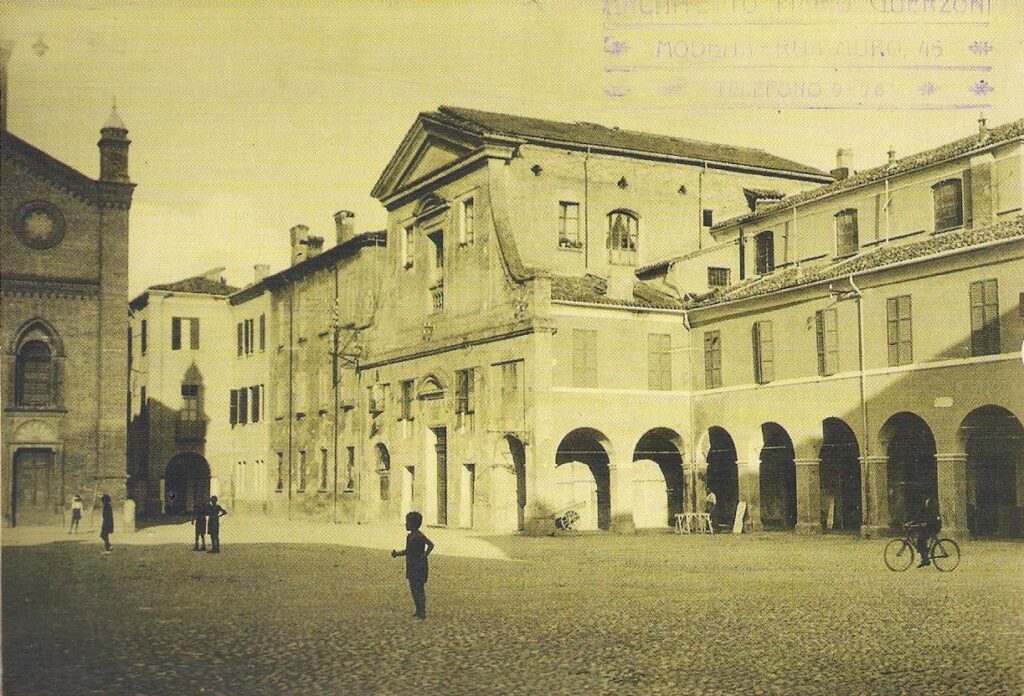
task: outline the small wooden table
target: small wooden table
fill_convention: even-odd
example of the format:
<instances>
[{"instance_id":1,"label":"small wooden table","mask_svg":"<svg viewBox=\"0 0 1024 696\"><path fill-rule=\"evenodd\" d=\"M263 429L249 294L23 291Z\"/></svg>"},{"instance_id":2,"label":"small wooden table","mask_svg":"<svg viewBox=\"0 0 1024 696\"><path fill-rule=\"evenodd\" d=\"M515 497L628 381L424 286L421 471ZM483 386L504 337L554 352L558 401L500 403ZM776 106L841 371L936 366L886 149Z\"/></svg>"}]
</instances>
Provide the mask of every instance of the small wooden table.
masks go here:
<instances>
[{"instance_id":1,"label":"small wooden table","mask_svg":"<svg viewBox=\"0 0 1024 696\"><path fill-rule=\"evenodd\" d=\"M702 512L684 512L675 515L676 529L677 533L681 534L700 533L714 533L710 514Z\"/></svg>"}]
</instances>

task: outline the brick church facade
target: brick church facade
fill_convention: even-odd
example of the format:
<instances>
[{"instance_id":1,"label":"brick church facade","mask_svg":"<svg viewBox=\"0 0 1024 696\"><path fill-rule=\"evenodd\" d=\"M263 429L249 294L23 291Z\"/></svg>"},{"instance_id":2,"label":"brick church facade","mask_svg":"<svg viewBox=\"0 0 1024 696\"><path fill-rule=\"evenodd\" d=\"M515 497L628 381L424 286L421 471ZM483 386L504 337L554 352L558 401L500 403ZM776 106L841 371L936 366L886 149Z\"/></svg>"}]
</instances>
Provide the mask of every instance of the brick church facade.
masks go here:
<instances>
[{"instance_id":1,"label":"brick church facade","mask_svg":"<svg viewBox=\"0 0 1024 696\"><path fill-rule=\"evenodd\" d=\"M0 381L3 501L5 527L58 522L71 496L79 492L88 504L102 492L119 501L125 498L127 361L127 281L129 213L134 185L128 180L128 131L115 110L99 132L100 176L96 180L72 168L7 131L4 117L0 155L0 298L0 341L4 351ZM2 82L6 109L6 73Z\"/></svg>"}]
</instances>

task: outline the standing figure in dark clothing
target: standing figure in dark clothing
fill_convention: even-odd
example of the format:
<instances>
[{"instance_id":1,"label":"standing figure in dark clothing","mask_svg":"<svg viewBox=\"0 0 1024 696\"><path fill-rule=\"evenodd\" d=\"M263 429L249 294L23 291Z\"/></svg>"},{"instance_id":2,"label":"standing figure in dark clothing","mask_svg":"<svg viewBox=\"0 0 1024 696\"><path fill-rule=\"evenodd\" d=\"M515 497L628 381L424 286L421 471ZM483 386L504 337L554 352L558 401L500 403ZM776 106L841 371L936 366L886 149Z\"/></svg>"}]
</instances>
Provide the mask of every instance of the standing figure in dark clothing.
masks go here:
<instances>
[{"instance_id":1,"label":"standing figure in dark clothing","mask_svg":"<svg viewBox=\"0 0 1024 696\"><path fill-rule=\"evenodd\" d=\"M208 553L219 553L219 521L221 517L227 514L226 510L217 503L217 496L211 496L209 505L205 511L208 517L207 530L211 539L211 547Z\"/></svg>"},{"instance_id":2,"label":"standing figure in dark clothing","mask_svg":"<svg viewBox=\"0 0 1024 696\"><path fill-rule=\"evenodd\" d=\"M205 537L207 530L207 507L205 503L196 503L192 523L195 528L195 541L193 551L206 551Z\"/></svg>"},{"instance_id":3,"label":"standing figure in dark clothing","mask_svg":"<svg viewBox=\"0 0 1024 696\"><path fill-rule=\"evenodd\" d=\"M114 531L114 522L113 513L110 496L104 493L101 497L102 509L102 520L100 536L104 543L104 553L110 553L112 549L110 542L109 537Z\"/></svg>"},{"instance_id":4,"label":"standing figure in dark clothing","mask_svg":"<svg viewBox=\"0 0 1024 696\"><path fill-rule=\"evenodd\" d=\"M941 521L934 506L931 498L926 498L919 513L911 523L917 534L915 546L920 556L919 568L930 565L929 547L928 543L931 537L939 532L941 528Z\"/></svg>"},{"instance_id":5,"label":"standing figure in dark clothing","mask_svg":"<svg viewBox=\"0 0 1024 696\"><path fill-rule=\"evenodd\" d=\"M428 577L428 563L427 558L434 548L434 544L419 530L422 524L422 515L418 512L409 512L406 517L406 528L408 532L406 546L403 551L392 550L391 554L393 558L405 555L406 561L406 573L415 607L415 617L419 619L426 619L425 608L426 602L425 587Z\"/></svg>"}]
</instances>

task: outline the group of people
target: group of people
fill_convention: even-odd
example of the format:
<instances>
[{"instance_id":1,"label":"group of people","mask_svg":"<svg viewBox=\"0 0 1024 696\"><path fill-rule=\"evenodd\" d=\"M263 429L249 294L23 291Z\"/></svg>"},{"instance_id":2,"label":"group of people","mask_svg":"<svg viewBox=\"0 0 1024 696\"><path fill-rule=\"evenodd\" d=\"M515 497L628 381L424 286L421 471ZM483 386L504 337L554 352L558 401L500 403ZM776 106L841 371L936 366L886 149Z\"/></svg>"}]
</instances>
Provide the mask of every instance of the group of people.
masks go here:
<instances>
[{"instance_id":1,"label":"group of people","mask_svg":"<svg viewBox=\"0 0 1024 696\"><path fill-rule=\"evenodd\" d=\"M219 534L220 518L227 514L226 510L218 504L218 496L211 496L208 503L196 503L192 521L195 533L195 540L193 551L200 552L207 551L206 544L206 533L210 535L211 546L208 553L220 553Z\"/></svg>"},{"instance_id":2,"label":"group of people","mask_svg":"<svg viewBox=\"0 0 1024 696\"><path fill-rule=\"evenodd\" d=\"M104 544L103 554L108 554L113 550L110 541L110 536L114 530L114 518L110 495L103 494L100 499L102 506L100 536ZM69 534L77 534L83 514L83 501L80 494L74 494L70 507L71 518Z\"/></svg>"}]
</instances>

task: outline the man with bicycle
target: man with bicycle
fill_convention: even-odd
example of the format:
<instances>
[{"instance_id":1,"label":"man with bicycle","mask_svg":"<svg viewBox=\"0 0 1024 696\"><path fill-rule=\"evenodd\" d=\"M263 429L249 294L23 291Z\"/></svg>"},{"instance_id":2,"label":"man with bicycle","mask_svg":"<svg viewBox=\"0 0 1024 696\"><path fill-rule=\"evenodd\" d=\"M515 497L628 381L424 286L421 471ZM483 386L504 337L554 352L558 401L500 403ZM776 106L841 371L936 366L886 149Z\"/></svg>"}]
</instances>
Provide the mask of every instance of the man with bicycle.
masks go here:
<instances>
[{"instance_id":1,"label":"man with bicycle","mask_svg":"<svg viewBox=\"0 0 1024 696\"><path fill-rule=\"evenodd\" d=\"M941 519L938 514L931 498L925 498L917 516L907 525L908 529L913 530L916 534L915 546L921 558L918 568L930 565L931 561L929 555L929 539L938 533L941 528Z\"/></svg>"}]
</instances>

